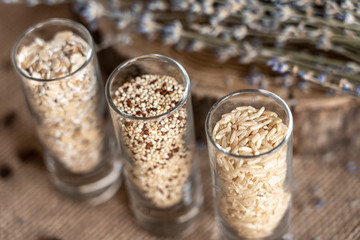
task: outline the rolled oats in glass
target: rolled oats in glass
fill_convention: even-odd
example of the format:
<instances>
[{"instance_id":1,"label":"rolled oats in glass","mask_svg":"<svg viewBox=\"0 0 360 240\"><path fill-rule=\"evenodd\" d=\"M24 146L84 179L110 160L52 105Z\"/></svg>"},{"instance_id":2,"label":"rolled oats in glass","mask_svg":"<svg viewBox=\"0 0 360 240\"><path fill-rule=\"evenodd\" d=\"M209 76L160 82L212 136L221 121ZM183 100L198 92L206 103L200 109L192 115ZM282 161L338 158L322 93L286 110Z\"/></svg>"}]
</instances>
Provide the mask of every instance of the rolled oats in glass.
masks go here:
<instances>
[{"instance_id":1,"label":"rolled oats in glass","mask_svg":"<svg viewBox=\"0 0 360 240\"><path fill-rule=\"evenodd\" d=\"M13 62L20 78L29 108L35 119L38 135L44 148L47 166L53 181L60 190L78 199L92 199L106 193L110 196L109 192L114 192L119 185L120 165L116 151L111 150L109 133L105 117L105 104L102 84L92 38L86 29L79 24L65 19L50 19L32 27L23 34L13 49ZM105 177L106 181L98 182ZM91 187L86 186L92 183Z\"/></svg>"}]
</instances>

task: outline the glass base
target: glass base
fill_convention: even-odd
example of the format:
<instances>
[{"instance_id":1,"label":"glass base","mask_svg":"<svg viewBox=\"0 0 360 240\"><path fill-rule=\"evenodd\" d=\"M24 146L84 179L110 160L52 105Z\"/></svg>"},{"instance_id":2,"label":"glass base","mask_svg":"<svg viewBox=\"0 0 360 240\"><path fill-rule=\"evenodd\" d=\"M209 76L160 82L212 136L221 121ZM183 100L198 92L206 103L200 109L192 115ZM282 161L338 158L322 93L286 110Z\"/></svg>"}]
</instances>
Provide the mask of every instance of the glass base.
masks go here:
<instances>
[{"instance_id":1,"label":"glass base","mask_svg":"<svg viewBox=\"0 0 360 240\"><path fill-rule=\"evenodd\" d=\"M91 173L87 174L73 174L64 178L64 175L59 175L55 173L57 172L50 171L50 177L55 186L65 195L76 201L88 203L92 205L100 204L106 201L112 197L117 191L121 185L121 165L120 161L114 161L111 165L103 166Z\"/></svg>"},{"instance_id":2,"label":"glass base","mask_svg":"<svg viewBox=\"0 0 360 240\"><path fill-rule=\"evenodd\" d=\"M184 187L183 198L179 203L171 207L163 208L155 207L150 200L143 197L140 191L138 191L128 178L126 182L128 190L130 189L130 199L132 211L139 226L151 234L160 237L175 238L183 238L189 234L194 230L195 222L200 213L204 198L203 195L202 186L200 176L197 171L197 163L193 170L193 171Z\"/></svg>"},{"instance_id":3,"label":"glass base","mask_svg":"<svg viewBox=\"0 0 360 240\"><path fill-rule=\"evenodd\" d=\"M264 238L261 238L262 239L260 240L293 240L292 235L290 232L290 223L291 211L291 207L289 207L282 218L277 227L273 230L273 234ZM224 220L218 212L216 218L218 226L220 238L218 239L225 240L251 240L260 239L258 238L246 238L239 236L237 231L232 228L226 221L225 218Z\"/></svg>"},{"instance_id":4,"label":"glass base","mask_svg":"<svg viewBox=\"0 0 360 240\"><path fill-rule=\"evenodd\" d=\"M160 218L150 217L137 210L133 208L133 212L135 215L136 220L139 226L151 234L161 237L184 237L191 233L193 229L194 224L200 212L202 203L202 199L187 212L183 215L179 216L175 218L171 218L171 216L167 217Z\"/></svg>"}]
</instances>

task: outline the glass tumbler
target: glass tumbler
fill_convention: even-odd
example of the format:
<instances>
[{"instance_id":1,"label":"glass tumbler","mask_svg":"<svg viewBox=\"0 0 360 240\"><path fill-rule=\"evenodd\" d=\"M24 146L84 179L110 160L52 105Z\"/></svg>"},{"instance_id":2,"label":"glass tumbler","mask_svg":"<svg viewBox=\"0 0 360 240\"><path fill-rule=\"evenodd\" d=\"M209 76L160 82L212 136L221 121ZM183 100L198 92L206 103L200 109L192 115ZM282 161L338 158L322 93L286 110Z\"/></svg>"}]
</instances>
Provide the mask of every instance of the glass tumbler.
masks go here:
<instances>
[{"instance_id":1,"label":"glass tumbler","mask_svg":"<svg viewBox=\"0 0 360 240\"><path fill-rule=\"evenodd\" d=\"M117 139L122 154L123 168L132 210L139 225L146 230L156 235L163 236L178 236L188 233L203 201L202 189L197 159L194 158L195 145L193 117L190 93L190 81L187 73L179 63L167 57L153 54L139 57L123 63L114 70L107 82L105 91Z\"/></svg>"},{"instance_id":2,"label":"glass tumbler","mask_svg":"<svg viewBox=\"0 0 360 240\"><path fill-rule=\"evenodd\" d=\"M33 26L26 30L16 42L12 52L12 60L23 89L28 107L35 121L38 136L43 147L46 163L51 179L57 188L74 199L96 204L104 201L111 197L117 190L120 184L121 163L114 143L116 138L111 136L111 123L106 118L106 106L102 83L92 37L85 27L75 22L64 19L50 19Z\"/></svg>"},{"instance_id":3,"label":"glass tumbler","mask_svg":"<svg viewBox=\"0 0 360 240\"><path fill-rule=\"evenodd\" d=\"M214 203L216 219L221 239L286 239L290 234L291 189L292 167L292 138L293 122L290 109L282 99L270 92L263 90L241 90L222 97L209 111L206 121L206 130L213 189Z\"/></svg>"}]
</instances>

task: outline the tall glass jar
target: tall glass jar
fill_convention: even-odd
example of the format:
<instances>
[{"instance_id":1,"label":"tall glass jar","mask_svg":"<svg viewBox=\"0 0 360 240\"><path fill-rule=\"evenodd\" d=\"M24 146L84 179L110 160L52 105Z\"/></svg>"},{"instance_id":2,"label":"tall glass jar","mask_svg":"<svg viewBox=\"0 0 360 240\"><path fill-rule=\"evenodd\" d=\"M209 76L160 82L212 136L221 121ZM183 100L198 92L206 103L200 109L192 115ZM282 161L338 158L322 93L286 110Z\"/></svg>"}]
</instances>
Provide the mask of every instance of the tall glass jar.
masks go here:
<instances>
[{"instance_id":1,"label":"tall glass jar","mask_svg":"<svg viewBox=\"0 0 360 240\"><path fill-rule=\"evenodd\" d=\"M123 158L124 172L132 210L139 225L154 234L165 236L176 236L186 233L192 224L194 218L199 212L203 197L197 160L194 157L195 146L193 116L190 94L190 83L188 75L182 66L172 59L159 55L146 55L127 61L116 68L108 79L105 91L119 145Z\"/></svg>"},{"instance_id":2,"label":"tall glass jar","mask_svg":"<svg viewBox=\"0 0 360 240\"><path fill-rule=\"evenodd\" d=\"M111 126L106 119L106 107L101 78L92 37L85 27L75 22L64 19L49 19L31 27L23 33L14 46L12 53L12 60L23 89L28 106L35 120L38 135L43 146L46 164L53 182L61 191L75 199L95 203L99 203L114 195L120 184L121 163L116 148L111 146L115 140L111 141Z\"/></svg>"},{"instance_id":3,"label":"tall glass jar","mask_svg":"<svg viewBox=\"0 0 360 240\"><path fill-rule=\"evenodd\" d=\"M213 186L213 190L216 218L221 239L283 239L289 236L291 201L292 153L292 136L293 122L290 110L284 101L274 94L264 90L242 90L228 95L219 100L209 111L206 121L206 130Z\"/></svg>"}]
</instances>

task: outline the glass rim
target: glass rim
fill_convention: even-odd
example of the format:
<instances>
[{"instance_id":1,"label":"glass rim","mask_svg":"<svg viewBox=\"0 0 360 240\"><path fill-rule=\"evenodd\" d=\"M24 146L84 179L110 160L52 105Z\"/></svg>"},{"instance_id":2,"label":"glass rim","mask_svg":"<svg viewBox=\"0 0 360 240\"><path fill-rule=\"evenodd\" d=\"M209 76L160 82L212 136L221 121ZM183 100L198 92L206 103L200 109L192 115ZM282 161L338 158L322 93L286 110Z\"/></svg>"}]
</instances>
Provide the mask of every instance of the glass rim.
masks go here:
<instances>
[{"instance_id":1,"label":"glass rim","mask_svg":"<svg viewBox=\"0 0 360 240\"><path fill-rule=\"evenodd\" d=\"M275 94L269 91L261 89L243 89L245 90L240 90L229 94L223 97L216 102L210 109L207 115L205 122L205 126L207 138L216 149L221 152L232 157L236 158L247 159L251 159L265 156L277 151L279 149L286 143L287 143L290 138L292 134L293 128L293 119L291 111L285 101ZM285 136L283 140L275 147L268 151L261 154L255 155L238 155L227 151L216 143L212 136L212 133L210 129L210 118L214 112L219 106L221 104L228 99L234 96L241 95L247 93L257 93L271 98L280 104L284 108L287 115L288 115L289 121L288 128Z\"/></svg>"},{"instance_id":2,"label":"glass rim","mask_svg":"<svg viewBox=\"0 0 360 240\"><path fill-rule=\"evenodd\" d=\"M176 61L171 58L158 54L148 54L133 58L125 61L115 68L108 78L105 87L105 97L109 105L116 113L120 114L123 118L139 121L143 121L156 120L162 118L175 112L184 105L188 98L190 94L190 80L188 74L182 65ZM171 64L179 69L185 80L185 85L184 94L182 98L178 104L172 109L161 114L155 116L145 117L139 117L127 114L116 107L111 98L110 93L110 87L115 78L120 72L123 69L139 60L147 59L148 58L159 59Z\"/></svg>"},{"instance_id":3,"label":"glass rim","mask_svg":"<svg viewBox=\"0 0 360 240\"><path fill-rule=\"evenodd\" d=\"M12 49L11 57L13 65L18 72L23 76L28 79L40 82L47 82L60 80L68 78L75 75L79 72L83 70L90 62L94 55L94 42L89 31L81 24L72 20L67 19L63 18L51 18L46 20L45 20L33 25L27 29L19 36L14 45ZM53 23L59 23L70 26L74 26L78 29L85 34L87 43L89 44L89 50L86 55L86 59L84 63L76 70L65 76L55 78L47 79L39 78L35 78L24 73L21 67L20 68L16 59L16 51L20 43L27 35L36 30L47 25Z\"/></svg>"}]
</instances>

